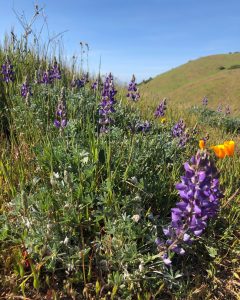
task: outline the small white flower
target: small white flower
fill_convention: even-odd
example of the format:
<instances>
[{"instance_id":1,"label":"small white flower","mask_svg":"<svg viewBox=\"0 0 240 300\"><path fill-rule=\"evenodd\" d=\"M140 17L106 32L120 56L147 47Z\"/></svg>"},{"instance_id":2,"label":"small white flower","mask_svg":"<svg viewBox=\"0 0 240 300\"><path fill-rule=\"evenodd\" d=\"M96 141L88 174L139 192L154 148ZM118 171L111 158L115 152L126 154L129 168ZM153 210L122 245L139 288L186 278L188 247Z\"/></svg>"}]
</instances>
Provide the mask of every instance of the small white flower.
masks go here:
<instances>
[{"instance_id":1,"label":"small white flower","mask_svg":"<svg viewBox=\"0 0 240 300\"><path fill-rule=\"evenodd\" d=\"M131 177L130 181L132 181L130 182L136 185L138 184L138 180L136 176L132 176L134 177Z\"/></svg>"},{"instance_id":2,"label":"small white flower","mask_svg":"<svg viewBox=\"0 0 240 300\"><path fill-rule=\"evenodd\" d=\"M143 264L141 263L139 266L139 271L142 272L143 272L144 268Z\"/></svg>"},{"instance_id":3,"label":"small white flower","mask_svg":"<svg viewBox=\"0 0 240 300\"><path fill-rule=\"evenodd\" d=\"M57 179L59 179L60 176L58 172L54 173L56 172L53 172L53 176Z\"/></svg>"},{"instance_id":4,"label":"small white flower","mask_svg":"<svg viewBox=\"0 0 240 300\"><path fill-rule=\"evenodd\" d=\"M63 244L67 245L69 241L69 238L66 236L63 242Z\"/></svg>"},{"instance_id":5,"label":"small white flower","mask_svg":"<svg viewBox=\"0 0 240 300\"><path fill-rule=\"evenodd\" d=\"M140 215L138 214L136 214L132 216L132 220L137 223L140 219Z\"/></svg>"},{"instance_id":6,"label":"small white flower","mask_svg":"<svg viewBox=\"0 0 240 300\"><path fill-rule=\"evenodd\" d=\"M26 221L26 224L27 228L30 228L31 223L30 222L28 218Z\"/></svg>"}]
</instances>

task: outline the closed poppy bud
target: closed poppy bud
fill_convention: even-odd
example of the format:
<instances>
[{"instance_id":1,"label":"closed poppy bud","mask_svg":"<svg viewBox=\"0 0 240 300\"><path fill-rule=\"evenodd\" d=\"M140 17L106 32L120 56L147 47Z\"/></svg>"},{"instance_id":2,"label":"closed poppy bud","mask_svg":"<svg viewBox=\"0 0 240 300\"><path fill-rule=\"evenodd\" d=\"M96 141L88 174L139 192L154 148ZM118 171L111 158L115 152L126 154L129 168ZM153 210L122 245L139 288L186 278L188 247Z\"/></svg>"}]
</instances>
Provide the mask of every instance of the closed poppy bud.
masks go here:
<instances>
[{"instance_id":1,"label":"closed poppy bud","mask_svg":"<svg viewBox=\"0 0 240 300\"><path fill-rule=\"evenodd\" d=\"M205 141L203 139L199 141L199 147L202 151L205 147Z\"/></svg>"}]
</instances>

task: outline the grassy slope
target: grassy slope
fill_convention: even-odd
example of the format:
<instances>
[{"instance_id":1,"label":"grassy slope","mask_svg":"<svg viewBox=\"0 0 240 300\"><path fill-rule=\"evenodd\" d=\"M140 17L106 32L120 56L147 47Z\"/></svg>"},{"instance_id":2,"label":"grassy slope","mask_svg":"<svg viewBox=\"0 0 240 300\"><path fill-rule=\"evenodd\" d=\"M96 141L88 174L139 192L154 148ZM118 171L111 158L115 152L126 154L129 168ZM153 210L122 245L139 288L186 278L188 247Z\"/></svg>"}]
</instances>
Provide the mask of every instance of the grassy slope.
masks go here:
<instances>
[{"instance_id":1,"label":"grassy slope","mask_svg":"<svg viewBox=\"0 0 240 300\"><path fill-rule=\"evenodd\" d=\"M188 106L201 103L201 99L205 96L209 97L210 107L215 108L220 103L225 104L229 103L232 109L235 113L239 113L240 89L239 80L240 82L240 69L226 70L233 65L240 64L240 53L235 53L233 54L222 54L204 57L187 63L158 76L148 83L142 85L140 89L144 99L149 103L156 104L160 98L167 97L174 103L182 105L184 104ZM218 70L220 66L224 66L226 69L222 70Z\"/></svg>"}]
</instances>

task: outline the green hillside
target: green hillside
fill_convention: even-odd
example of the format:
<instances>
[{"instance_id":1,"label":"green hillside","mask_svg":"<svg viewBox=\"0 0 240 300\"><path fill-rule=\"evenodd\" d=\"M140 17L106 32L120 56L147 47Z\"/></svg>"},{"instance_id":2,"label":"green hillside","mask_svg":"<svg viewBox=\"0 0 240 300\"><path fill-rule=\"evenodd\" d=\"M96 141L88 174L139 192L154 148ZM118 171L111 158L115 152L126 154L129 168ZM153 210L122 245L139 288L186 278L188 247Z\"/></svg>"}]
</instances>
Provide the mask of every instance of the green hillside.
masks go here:
<instances>
[{"instance_id":1,"label":"green hillside","mask_svg":"<svg viewBox=\"0 0 240 300\"><path fill-rule=\"evenodd\" d=\"M172 103L176 104L189 106L201 103L201 99L205 96L207 96L209 100L209 106L215 108L220 102L224 105L229 104L232 110L235 114L239 114L240 110L240 83L240 53L235 53L231 54L221 54L204 57L187 63L171 70L154 78L154 79L145 84L143 83L140 87L141 92L146 102L156 104L159 100L159 98L168 97Z\"/></svg>"}]
</instances>

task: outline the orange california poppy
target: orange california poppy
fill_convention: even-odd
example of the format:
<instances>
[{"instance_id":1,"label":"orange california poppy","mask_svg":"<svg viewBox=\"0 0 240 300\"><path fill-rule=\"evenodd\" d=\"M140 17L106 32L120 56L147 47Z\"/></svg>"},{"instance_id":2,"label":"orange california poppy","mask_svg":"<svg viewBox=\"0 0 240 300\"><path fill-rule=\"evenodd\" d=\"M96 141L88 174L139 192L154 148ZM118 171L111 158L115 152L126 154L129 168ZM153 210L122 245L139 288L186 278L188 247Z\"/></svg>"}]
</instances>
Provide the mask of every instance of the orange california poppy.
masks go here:
<instances>
[{"instance_id":1,"label":"orange california poppy","mask_svg":"<svg viewBox=\"0 0 240 300\"><path fill-rule=\"evenodd\" d=\"M224 145L215 145L217 146L212 146L211 149L213 149L215 153L216 156L220 158L224 158L226 155L224 148Z\"/></svg>"},{"instance_id":2,"label":"orange california poppy","mask_svg":"<svg viewBox=\"0 0 240 300\"><path fill-rule=\"evenodd\" d=\"M205 147L205 141L204 140L200 140L199 143L199 147L202 151Z\"/></svg>"},{"instance_id":3,"label":"orange california poppy","mask_svg":"<svg viewBox=\"0 0 240 300\"><path fill-rule=\"evenodd\" d=\"M225 141L224 143L225 151L227 156L232 156L234 155L234 151L235 145L234 141Z\"/></svg>"},{"instance_id":4,"label":"orange california poppy","mask_svg":"<svg viewBox=\"0 0 240 300\"><path fill-rule=\"evenodd\" d=\"M210 148L214 150L216 156L220 158L224 158L226 156L233 156L234 152L234 148L235 144L234 141L225 141L224 144L213 146Z\"/></svg>"}]
</instances>

